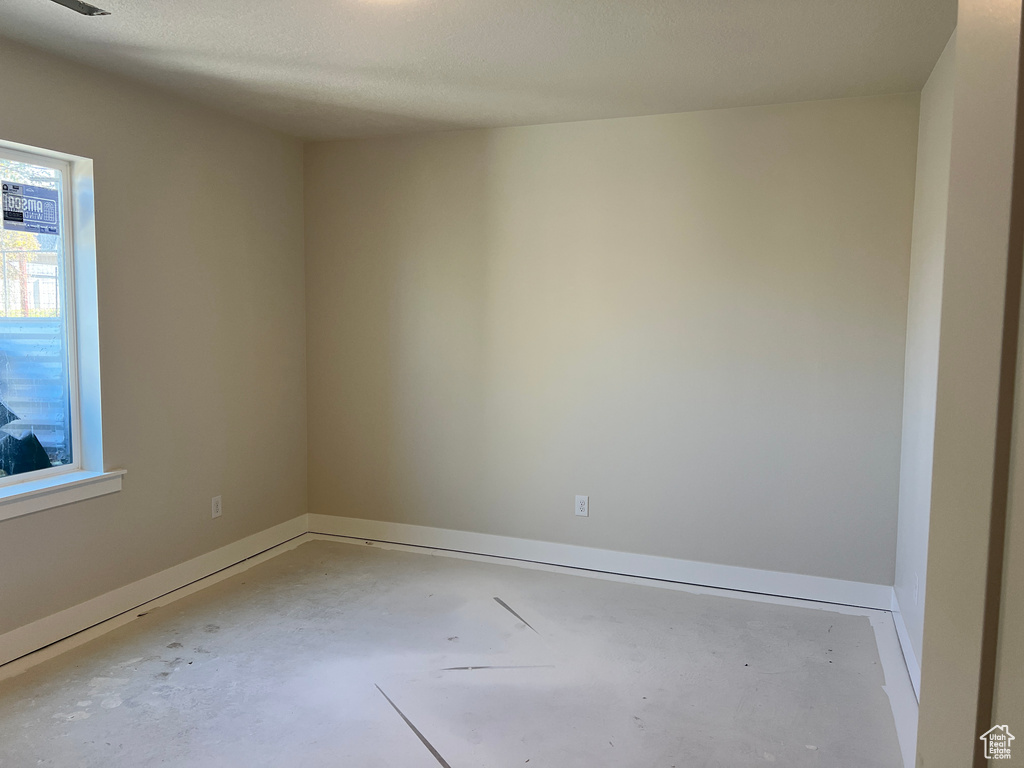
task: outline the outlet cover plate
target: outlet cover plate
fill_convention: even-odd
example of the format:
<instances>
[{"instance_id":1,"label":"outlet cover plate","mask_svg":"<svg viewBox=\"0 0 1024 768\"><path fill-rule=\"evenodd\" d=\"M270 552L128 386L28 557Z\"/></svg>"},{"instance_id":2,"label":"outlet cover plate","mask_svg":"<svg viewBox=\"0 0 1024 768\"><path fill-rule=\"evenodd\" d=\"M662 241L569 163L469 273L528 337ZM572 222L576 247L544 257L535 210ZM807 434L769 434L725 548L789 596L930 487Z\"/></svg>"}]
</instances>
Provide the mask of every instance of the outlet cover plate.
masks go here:
<instances>
[{"instance_id":1,"label":"outlet cover plate","mask_svg":"<svg viewBox=\"0 0 1024 768\"><path fill-rule=\"evenodd\" d=\"M577 495L575 498L575 515L582 517L589 517L589 497L584 495Z\"/></svg>"}]
</instances>

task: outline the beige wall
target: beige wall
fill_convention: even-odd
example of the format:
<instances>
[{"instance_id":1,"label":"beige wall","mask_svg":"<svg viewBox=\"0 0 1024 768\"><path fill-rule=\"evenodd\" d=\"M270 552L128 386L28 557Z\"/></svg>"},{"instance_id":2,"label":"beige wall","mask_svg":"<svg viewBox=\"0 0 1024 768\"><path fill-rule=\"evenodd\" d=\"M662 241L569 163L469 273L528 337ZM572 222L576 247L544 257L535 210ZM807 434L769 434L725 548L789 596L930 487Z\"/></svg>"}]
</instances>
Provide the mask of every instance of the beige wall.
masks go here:
<instances>
[{"instance_id":1,"label":"beige wall","mask_svg":"<svg viewBox=\"0 0 1024 768\"><path fill-rule=\"evenodd\" d=\"M917 94L580 123L307 145L305 164L309 410L309 511L485 532L891 585L894 572L904 353L918 114ZM590 495L591 518L573 518L573 494Z\"/></svg>"},{"instance_id":2,"label":"beige wall","mask_svg":"<svg viewBox=\"0 0 1024 768\"><path fill-rule=\"evenodd\" d=\"M0 138L94 158L95 164L100 331L106 466L128 469L119 494L0 522L0 632L22 625L305 512L305 378L301 144L295 141L5 41L0 41ZM210 519L210 498L223 494L224 517Z\"/></svg>"},{"instance_id":3,"label":"beige wall","mask_svg":"<svg viewBox=\"0 0 1024 768\"><path fill-rule=\"evenodd\" d=\"M909 298L903 404L903 419L895 589L901 612L916 658L920 660L923 633L929 512L930 508L938 358L952 125L955 32L932 72L921 94L916 176L913 239L911 250Z\"/></svg>"},{"instance_id":4,"label":"beige wall","mask_svg":"<svg viewBox=\"0 0 1024 768\"><path fill-rule=\"evenodd\" d=\"M955 55L953 122L937 387L931 510L928 547L928 593L926 602L917 765L927 768L979 765L981 720L985 718L987 692L982 683L982 664L992 650L984 633L990 542L995 494L996 448L1010 226L1020 43L1021 3L985 0L959 0Z\"/></svg>"}]
</instances>

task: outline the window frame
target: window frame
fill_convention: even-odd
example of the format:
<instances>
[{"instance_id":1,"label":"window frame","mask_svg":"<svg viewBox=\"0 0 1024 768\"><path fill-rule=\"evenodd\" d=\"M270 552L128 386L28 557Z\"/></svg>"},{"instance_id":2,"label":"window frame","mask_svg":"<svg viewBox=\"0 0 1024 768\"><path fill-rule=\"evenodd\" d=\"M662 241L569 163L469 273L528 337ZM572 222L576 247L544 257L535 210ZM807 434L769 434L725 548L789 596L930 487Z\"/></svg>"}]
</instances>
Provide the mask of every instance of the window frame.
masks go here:
<instances>
[{"instance_id":1,"label":"window frame","mask_svg":"<svg viewBox=\"0 0 1024 768\"><path fill-rule=\"evenodd\" d=\"M72 458L70 463L30 472L0 477L0 489L21 483L82 470L79 383L78 371L77 314L75 298L75 242L71 163L64 159L44 154L11 149L0 141L0 158L50 168L59 172L61 180L61 237L63 245L59 269L63 271L64 283L60 298L64 319L67 362L69 406Z\"/></svg>"},{"instance_id":2,"label":"window frame","mask_svg":"<svg viewBox=\"0 0 1024 768\"><path fill-rule=\"evenodd\" d=\"M124 469L105 469L103 454L102 411L100 380L99 330L96 255L93 161L89 158L7 140L0 136L0 152L13 159L61 169L62 173L65 279L64 299L67 313L67 339L72 428L72 463L63 466L0 478L0 521L110 493L121 491Z\"/></svg>"}]
</instances>

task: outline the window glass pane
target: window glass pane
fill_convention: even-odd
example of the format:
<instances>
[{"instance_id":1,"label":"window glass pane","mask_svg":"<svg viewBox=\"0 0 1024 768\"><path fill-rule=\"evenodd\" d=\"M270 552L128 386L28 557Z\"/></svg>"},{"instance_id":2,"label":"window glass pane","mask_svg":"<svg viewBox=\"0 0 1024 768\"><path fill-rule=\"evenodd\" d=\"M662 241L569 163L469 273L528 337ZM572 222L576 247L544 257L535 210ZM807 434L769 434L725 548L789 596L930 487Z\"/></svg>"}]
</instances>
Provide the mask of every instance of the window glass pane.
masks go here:
<instances>
[{"instance_id":1,"label":"window glass pane","mask_svg":"<svg viewBox=\"0 0 1024 768\"><path fill-rule=\"evenodd\" d=\"M71 407L69 377L67 293L65 279L63 174L56 169L0 156L0 179L3 189L3 221L0 230L0 474L6 476L72 463Z\"/></svg>"}]
</instances>

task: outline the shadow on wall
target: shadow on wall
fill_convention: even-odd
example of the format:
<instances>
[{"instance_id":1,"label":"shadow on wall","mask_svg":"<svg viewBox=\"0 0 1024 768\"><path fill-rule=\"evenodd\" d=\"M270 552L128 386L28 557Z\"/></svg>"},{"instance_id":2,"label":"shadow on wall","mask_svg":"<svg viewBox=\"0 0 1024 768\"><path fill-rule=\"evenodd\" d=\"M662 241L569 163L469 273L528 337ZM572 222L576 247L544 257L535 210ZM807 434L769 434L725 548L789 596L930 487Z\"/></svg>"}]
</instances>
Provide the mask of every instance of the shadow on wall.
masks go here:
<instances>
[{"instance_id":1,"label":"shadow on wall","mask_svg":"<svg viewBox=\"0 0 1024 768\"><path fill-rule=\"evenodd\" d=\"M582 123L307 145L306 159L307 281L310 402L310 511L479 531L885 584L892 583L904 346L917 117L916 97L896 96ZM590 494L593 516L582 524L571 513L574 493Z\"/></svg>"}]
</instances>

